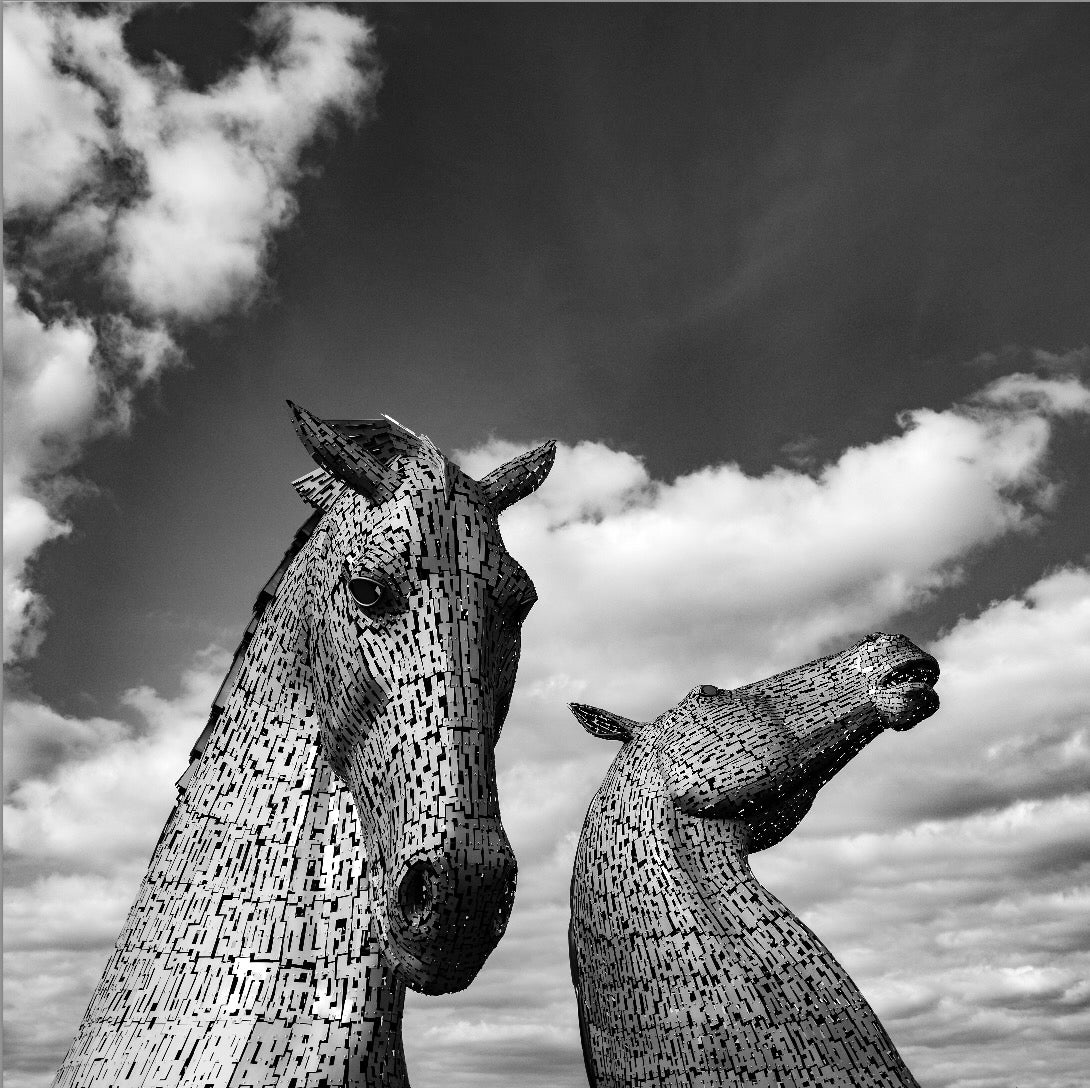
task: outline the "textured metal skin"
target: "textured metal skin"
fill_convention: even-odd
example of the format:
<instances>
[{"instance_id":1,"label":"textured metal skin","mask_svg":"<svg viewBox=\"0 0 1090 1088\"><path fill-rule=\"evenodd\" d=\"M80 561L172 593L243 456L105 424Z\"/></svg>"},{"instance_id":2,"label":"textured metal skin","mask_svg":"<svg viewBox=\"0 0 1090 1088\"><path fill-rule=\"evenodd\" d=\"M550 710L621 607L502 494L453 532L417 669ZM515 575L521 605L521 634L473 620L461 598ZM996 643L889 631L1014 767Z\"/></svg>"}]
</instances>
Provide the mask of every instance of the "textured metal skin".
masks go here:
<instances>
[{"instance_id":1,"label":"textured metal skin","mask_svg":"<svg viewBox=\"0 0 1090 1088\"><path fill-rule=\"evenodd\" d=\"M297 482L300 493L317 509L258 598L254 616L196 748L134 904L55 1086L140 1085L144 1088L408 1086L400 1032L405 986L438 994L468 986L502 935L514 895L516 863L500 819L493 753L515 680L522 620L536 597L530 579L503 546L490 493L444 458L429 441L390 421L320 421L299 409L295 421L321 468ZM525 494L548 473L554 450L548 443L522 458L508 485Z\"/></svg>"},{"instance_id":2,"label":"textured metal skin","mask_svg":"<svg viewBox=\"0 0 1090 1088\"><path fill-rule=\"evenodd\" d=\"M589 809L576 854L571 893L570 951L587 1072L592 1088L670 1086L792 1088L919 1088L878 1019L851 979L816 935L758 882L749 867L748 854L777 843L800 823L819 789L885 728L908 729L937 710L938 663L903 637L878 633L843 651L733 691L703 685L647 725L620 719L611 734L608 712L573 704L572 710L595 736L613 735L625 742Z\"/></svg>"}]
</instances>

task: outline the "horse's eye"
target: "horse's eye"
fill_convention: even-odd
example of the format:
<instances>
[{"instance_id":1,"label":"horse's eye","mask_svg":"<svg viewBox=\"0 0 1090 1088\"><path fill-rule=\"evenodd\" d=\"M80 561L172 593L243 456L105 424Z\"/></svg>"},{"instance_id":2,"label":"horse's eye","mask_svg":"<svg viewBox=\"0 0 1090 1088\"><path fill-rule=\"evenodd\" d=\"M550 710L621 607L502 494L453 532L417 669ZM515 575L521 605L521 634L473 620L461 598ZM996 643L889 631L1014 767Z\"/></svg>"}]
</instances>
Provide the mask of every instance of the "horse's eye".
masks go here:
<instances>
[{"instance_id":1,"label":"horse's eye","mask_svg":"<svg viewBox=\"0 0 1090 1088\"><path fill-rule=\"evenodd\" d=\"M370 579L359 577L354 577L348 580L348 590L356 602L363 608L371 608L378 604L384 595L384 589L380 584Z\"/></svg>"}]
</instances>

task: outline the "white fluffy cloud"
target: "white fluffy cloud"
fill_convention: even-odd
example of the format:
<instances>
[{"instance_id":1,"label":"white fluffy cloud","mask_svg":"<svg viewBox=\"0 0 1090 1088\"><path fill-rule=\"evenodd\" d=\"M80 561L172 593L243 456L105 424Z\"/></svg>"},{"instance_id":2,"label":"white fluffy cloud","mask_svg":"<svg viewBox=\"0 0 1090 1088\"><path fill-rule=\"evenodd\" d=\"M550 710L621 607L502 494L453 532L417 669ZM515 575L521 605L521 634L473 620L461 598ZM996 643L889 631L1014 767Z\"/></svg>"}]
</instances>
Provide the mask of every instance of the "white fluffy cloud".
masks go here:
<instances>
[{"instance_id":1,"label":"white fluffy cloud","mask_svg":"<svg viewBox=\"0 0 1090 1088\"><path fill-rule=\"evenodd\" d=\"M96 159L109 146L98 113L103 104L100 94L77 79L60 76L54 64L58 15L67 20L73 17L69 12L48 13L28 4L11 4L5 8L3 44L4 80L4 199L8 212L23 209L39 212L49 211L64 202L72 192L93 180Z\"/></svg>"},{"instance_id":2,"label":"white fluffy cloud","mask_svg":"<svg viewBox=\"0 0 1090 1088\"><path fill-rule=\"evenodd\" d=\"M253 24L258 39L270 48L202 92L190 90L179 67L162 58L154 65L138 65L126 50L122 31L132 12L120 7L90 17L64 5L12 5L5 14L5 200L8 214L39 220L38 253L47 254L55 234L103 253L104 270L131 305L144 315L200 319L216 316L250 298L261 285L271 233L290 220L296 207L290 190L299 175L302 154L326 122L336 114L358 119L377 84L366 23L321 5L271 5L260 9Z\"/></svg>"},{"instance_id":3,"label":"white fluffy cloud","mask_svg":"<svg viewBox=\"0 0 1090 1088\"><path fill-rule=\"evenodd\" d=\"M295 215L292 187L300 176L303 152L334 115L359 120L378 84L365 22L321 5L274 5L258 10L253 29L268 49L202 92L189 89L179 68L166 60L141 66L126 51L122 31L133 10L121 5L91 16L65 5L12 4L4 9L4 199L13 236L4 283L4 595L4 661L32 655L41 639L48 606L32 588L32 565L43 544L69 532L63 501L74 485L66 475L90 439L128 426L134 393L180 357L169 330L180 321L207 320L251 301L264 283L271 237ZM75 256L89 264L124 314L80 314L51 288Z\"/></svg>"},{"instance_id":4,"label":"white fluffy cloud","mask_svg":"<svg viewBox=\"0 0 1090 1088\"><path fill-rule=\"evenodd\" d=\"M16 285L5 275L3 289L4 366L3 381L4 463L4 660L32 655L43 633L46 605L30 586L29 569L42 544L68 533L71 528L63 513L64 500L78 485L64 473L77 461L86 443L101 434L126 429L131 419L132 399L138 387L155 377L179 356L169 335L161 326L139 327L117 315L94 324L90 320L74 316L46 322L19 304Z\"/></svg>"},{"instance_id":5,"label":"white fluffy cloud","mask_svg":"<svg viewBox=\"0 0 1090 1088\"><path fill-rule=\"evenodd\" d=\"M124 692L120 701L133 719L132 723L105 718L79 719L63 716L34 700L11 699L6 708L5 764L10 758L15 767L4 766L9 789L4 821L4 845L16 857L31 859L46 871L50 866L109 874L116 865L145 861L173 800L173 784L186 767L189 751L205 723L211 702L230 659L214 648L204 652L182 675L179 694L168 699L145 687ZM53 756L47 770L39 769Z\"/></svg>"}]
</instances>

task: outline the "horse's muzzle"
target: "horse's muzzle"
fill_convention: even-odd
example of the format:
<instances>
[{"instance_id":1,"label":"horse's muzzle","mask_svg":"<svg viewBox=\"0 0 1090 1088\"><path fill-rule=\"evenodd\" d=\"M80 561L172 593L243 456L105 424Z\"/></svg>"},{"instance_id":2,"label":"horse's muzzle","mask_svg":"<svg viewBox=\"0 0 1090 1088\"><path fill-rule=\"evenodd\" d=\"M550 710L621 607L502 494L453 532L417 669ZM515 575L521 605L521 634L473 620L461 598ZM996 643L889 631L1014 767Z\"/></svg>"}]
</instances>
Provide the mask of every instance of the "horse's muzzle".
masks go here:
<instances>
[{"instance_id":1,"label":"horse's muzzle","mask_svg":"<svg viewBox=\"0 0 1090 1088\"><path fill-rule=\"evenodd\" d=\"M436 994L461 990L472 981L504 933L513 904L517 869L514 853L498 818L463 819L448 831L444 850L414 857L392 875L388 893L390 957L409 987L424 993Z\"/></svg>"},{"instance_id":2,"label":"horse's muzzle","mask_svg":"<svg viewBox=\"0 0 1090 1088\"><path fill-rule=\"evenodd\" d=\"M939 664L931 655L922 653L898 663L887 671L877 683L873 695L875 707L884 724L895 730L901 731L909 729L934 713L939 707L939 698L933 688L939 677Z\"/></svg>"}]
</instances>

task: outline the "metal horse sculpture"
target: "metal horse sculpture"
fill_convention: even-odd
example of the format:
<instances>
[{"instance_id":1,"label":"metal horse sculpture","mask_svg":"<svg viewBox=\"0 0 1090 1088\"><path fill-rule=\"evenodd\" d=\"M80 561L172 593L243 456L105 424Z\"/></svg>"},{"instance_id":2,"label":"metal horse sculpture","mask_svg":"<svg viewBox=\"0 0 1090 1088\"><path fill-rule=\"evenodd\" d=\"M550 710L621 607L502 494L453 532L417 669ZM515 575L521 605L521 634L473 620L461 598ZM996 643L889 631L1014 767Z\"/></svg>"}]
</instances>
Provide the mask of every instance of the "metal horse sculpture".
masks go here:
<instances>
[{"instance_id":1,"label":"metal horse sculpture","mask_svg":"<svg viewBox=\"0 0 1090 1088\"><path fill-rule=\"evenodd\" d=\"M431 995L468 986L503 933L513 901L516 864L499 815L493 749L508 708L520 653L520 623L535 600L533 584L502 544L496 517L543 482L555 454L549 442L474 482L424 438L391 421L322 421L293 406L299 437L320 467L294 485L315 508L257 601L255 614L197 746L125 927L54 1085L231 1088L238 1086L408 1086L400 1031L405 985Z\"/></svg>"},{"instance_id":2,"label":"metal horse sculpture","mask_svg":"<svg viewBox=\"0 0 1090 1088\"><path fill-rule=\"evenodd\" d=\"M747 855L776 844L800 823L819 789L885 728L906 730L937 710L937 662L902 636L877 633L843 651L733 691L702 685L653 722L641 724L589 706L571 705L588 732L625 742L590 807L578 846L573 876L570 948L585 1062L591 1088L650 1086L797 1088L919 1088L881 1024L849 976L819 939L752 875Z\"/></svg>"}]
</instances>

